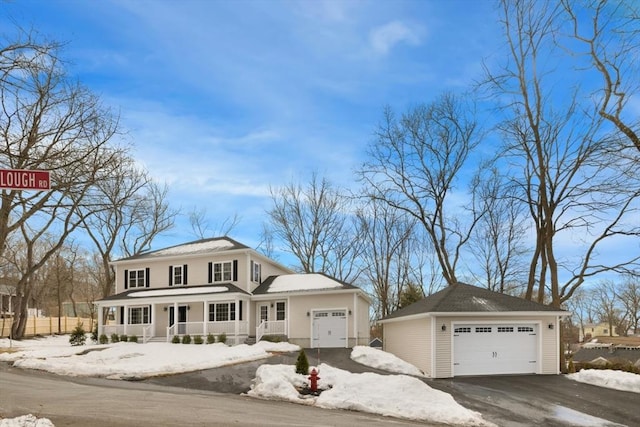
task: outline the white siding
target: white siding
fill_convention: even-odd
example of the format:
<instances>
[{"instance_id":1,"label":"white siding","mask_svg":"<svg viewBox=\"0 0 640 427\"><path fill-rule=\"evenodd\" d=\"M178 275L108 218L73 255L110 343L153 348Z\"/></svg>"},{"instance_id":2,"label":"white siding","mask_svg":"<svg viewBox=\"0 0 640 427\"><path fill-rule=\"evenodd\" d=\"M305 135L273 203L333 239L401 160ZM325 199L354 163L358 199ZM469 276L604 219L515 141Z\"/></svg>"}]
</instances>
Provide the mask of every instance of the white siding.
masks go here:
<instances>
[{"instance_id":1,"label":"white siding","mask_svg":"<svg viewBox=\"0 0 640 427\"><path fill-rule=\"evenodd\" d=\"M431 319L425 317L411 320L391 322L383 324L383 349L388 352L392 353L407 362L412 364L422 370L426 374L431 376Z\"/></svg>"}]
</instances>

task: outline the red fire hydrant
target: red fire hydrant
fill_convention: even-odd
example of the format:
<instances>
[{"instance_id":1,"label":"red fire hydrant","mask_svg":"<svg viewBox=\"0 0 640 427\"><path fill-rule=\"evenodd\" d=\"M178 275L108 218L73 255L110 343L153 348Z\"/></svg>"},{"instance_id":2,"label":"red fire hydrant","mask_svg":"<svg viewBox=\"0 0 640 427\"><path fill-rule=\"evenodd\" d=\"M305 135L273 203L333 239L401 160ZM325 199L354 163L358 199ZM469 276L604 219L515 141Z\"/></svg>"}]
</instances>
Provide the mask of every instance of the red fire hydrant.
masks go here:
<instances>
[{"instance_id":1,"label":"red fire hydrant","mask_svg":"<svg viewBox=\"0 0 640 427\"><path fill-rule=\"evenodd\" d=\"M313 368L308 378L310 381L310 390L312 393L316 393L317 389L318 381L320 378L318 375L318 373L315 368Z\"/></svg>"}]
</instances>

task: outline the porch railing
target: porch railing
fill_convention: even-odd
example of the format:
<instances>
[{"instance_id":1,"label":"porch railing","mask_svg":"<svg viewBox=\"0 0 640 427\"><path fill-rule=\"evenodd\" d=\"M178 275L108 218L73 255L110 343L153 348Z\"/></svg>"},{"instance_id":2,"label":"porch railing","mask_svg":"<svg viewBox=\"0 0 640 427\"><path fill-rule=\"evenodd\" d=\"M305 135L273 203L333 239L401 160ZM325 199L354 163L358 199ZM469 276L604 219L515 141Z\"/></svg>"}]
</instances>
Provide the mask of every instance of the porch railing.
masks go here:
<instances>
[{"instance_id":1,"label":"porch railing","mask_svg":"<svg viewBox=\"0 0 640 427\"><path fill-rule=\"evenodd\" d=\"M237 336L248 336L248 321L238 321L236 330L236 321L227 321L225 322L207 322L206 325L202 322L191 322L177 323L167 328L167 342L170 342L175 335L181 336L185 334L205 336L209 334L218 335L225 333L229 338L236 337L234 342L238 342Z\"/></svg>"},{"instance_id":2,"label":"porch railing","mask_svg":"<svg viewBox=\"0 0 640 427\"><path fill-rule=\"evenodd\" d=\"M142 341L143 343L147 343L149 339L150 339L153 337L152 328L153 325L149 324L143 328Z\"/></svg>"},{"instance_id":3,"label":"porch railing","mask_svg":"<svg viewBox=\"0 0 640 427\"><path fill-rule=\"evenodd\" d=\"M287 327L287 323L285 320L279 321L263 321L256 327L256 341L260 341L261 338L266 335L288 335Z\"/></svg>"}]
</instances>

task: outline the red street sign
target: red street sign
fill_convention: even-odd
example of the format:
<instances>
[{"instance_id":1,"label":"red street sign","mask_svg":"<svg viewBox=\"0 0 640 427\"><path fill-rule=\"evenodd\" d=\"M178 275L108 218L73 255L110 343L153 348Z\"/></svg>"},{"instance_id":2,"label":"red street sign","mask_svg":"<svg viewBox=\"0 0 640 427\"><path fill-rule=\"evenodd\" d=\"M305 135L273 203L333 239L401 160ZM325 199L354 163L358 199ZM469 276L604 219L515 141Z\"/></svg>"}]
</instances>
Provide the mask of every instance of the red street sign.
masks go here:
<instances>
[{"instance_id":1,"label":"red street sign","mask_svg":"<svg viewBox=\"0 0 640 427\"><path fill-rule=\"evenodd\" d=\"M0 189L25 190L46 190L50 189L50 175L49 171L25 170L0 170Z\"/></svg>"}]
</instances>

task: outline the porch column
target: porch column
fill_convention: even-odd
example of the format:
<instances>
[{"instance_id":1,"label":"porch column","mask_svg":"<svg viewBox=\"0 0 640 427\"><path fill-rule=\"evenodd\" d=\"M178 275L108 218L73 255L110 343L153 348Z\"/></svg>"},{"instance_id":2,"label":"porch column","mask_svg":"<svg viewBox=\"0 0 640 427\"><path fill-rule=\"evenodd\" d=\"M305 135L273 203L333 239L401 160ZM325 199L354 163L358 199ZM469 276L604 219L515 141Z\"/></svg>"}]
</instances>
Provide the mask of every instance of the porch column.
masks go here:
<instances>
[{"instance_id":1,"label":"porch column","mask_svg":"<svg viewBox=\"0 0 640 427\"><path fill-rule=\"evenodd\" d=\"M179 330L178 329L178 321L179 317L178 308L178 303L176 302L174 302L173 307L174 305L174 309L173 311L174 315L173 317L174 325L173 323L174 331L174 335L178 335Z\"/></svg>"},{"instance_id":2,"label":"porch column","mask_svg":"<svg viewBox=\"0 0 640 427\"><path fill-rule=\"evenodd\" d=\"M206 341L206 337L208 334L208 309L207 311L208 305L208 301L204 301L203 304L203 334Z\"/></svg>"},{"instance_id":3,"label":"porch column","mask_svg":"<svg viewBox=\"0 0 640 427\"><path fill-rule=\"evenodd\" d=\"M124 332L123 330L124 335L128 335L127 331L128 329L128 322L129 306L125 304L124 306L123 315L123 322Z\"/></svg>"},{"instance_id":4,"label":"porch column","mask_svg":"<svg viewBox=\"0 0 640 427\"><path fill-rule=\"evenodd\" d=\"M356 346L360 345L358 341L359 341L358 328L358 312L357 307L358 309L357 293L354 293L353 304L353 321L352 319L353 325L353 332L355 340L355 342L354 346Z\"/></svg>"},{"instance_id":5,"label":"porch column","mask_svg":"<svg viewBox=\"0 0 640 427\"><path fill-rule=\"evenodd\" d=\"M152 303L151 306L151 320L150 324L152 325L151 330L151 336L155 336L156 332L156 327L155 329L156 321L156 317L157 313L156 308L156 304Z\"/></svg>"},{"instance_id":6,"label":"porch column","mask_svg":"<svg viewBox=\"0 0 640 427\"><path fill-rule=\"evenodd\" d=\"M104 310L102 306L96 303L97 307L97 311L96 309L97 314L98 330L98 337L100 337L103 333L103 325L102 321L103 315L103 310Z\"/></svg>"},{"instance_id":7,"label":"porch column","mask_svg":"<svg viewBox=\"0 0 640 427\"><path fill-rule=\"evenodd\" d=\"M235 307L235 312L234 327L235 333L234 342L236 346L238 343L239 337L238 339L239 333L239 317L240 313L239 306L239 299L237 296L234 301Z\"/></svg>"}]
</instances>

